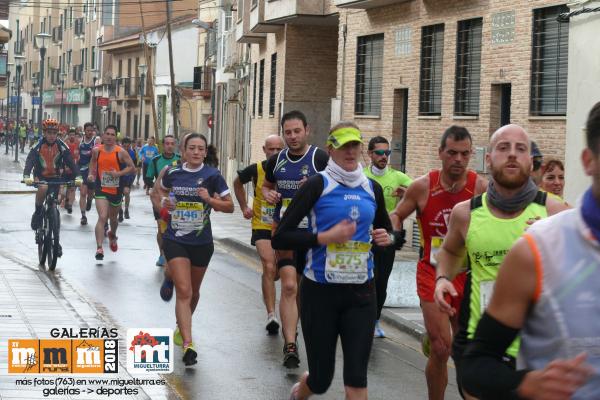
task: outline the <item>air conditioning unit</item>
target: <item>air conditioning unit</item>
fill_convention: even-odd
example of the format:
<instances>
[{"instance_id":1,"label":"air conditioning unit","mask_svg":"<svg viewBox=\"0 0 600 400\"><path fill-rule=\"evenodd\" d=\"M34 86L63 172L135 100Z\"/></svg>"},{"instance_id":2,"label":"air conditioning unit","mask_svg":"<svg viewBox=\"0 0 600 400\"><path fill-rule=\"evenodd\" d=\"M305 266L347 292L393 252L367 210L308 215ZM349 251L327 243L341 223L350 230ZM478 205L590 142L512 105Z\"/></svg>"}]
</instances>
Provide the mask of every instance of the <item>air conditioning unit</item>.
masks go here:
<instances>
[{"instance_id":1,"label":"air conditioning unit","mask_svg":"<svg viewBox=\"0 0 600 400\"><path fill-rule=\"evenodd\" d=\"M228 80L227 89L227 101L231 103L235 103L239 102L239 94L240 90L239 85L239 81L236 79L230 79Z\"/></svg>"}]
</instances>

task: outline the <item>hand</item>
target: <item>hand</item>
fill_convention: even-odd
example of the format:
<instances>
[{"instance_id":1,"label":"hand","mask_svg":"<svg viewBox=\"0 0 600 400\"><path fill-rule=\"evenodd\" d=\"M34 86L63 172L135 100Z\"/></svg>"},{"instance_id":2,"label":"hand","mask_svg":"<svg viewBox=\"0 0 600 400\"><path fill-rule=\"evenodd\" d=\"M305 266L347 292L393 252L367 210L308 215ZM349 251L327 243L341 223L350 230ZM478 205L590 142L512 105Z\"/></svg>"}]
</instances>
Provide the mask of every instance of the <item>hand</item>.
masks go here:
<instances>
[{"instance_id":1,"label":"hand","mask_svg":"<svg viewBox=\"0 0 600 400\"><path fill-rule=\"evenodd\" d=\"M161 204L163 208L168 209L166 210L171 211L175 210L176 206L177 205L168 198L166 197L161 200Z\"/></svg>"},{"instance_id":2,"label":"hand","mask_svg":"<svg viewBox=\"0 0 600 400\"><path fill-rule=\"evenodd\" d=\"M535 400L539 399L550 400L566 400L570 399L577 389L584 385L586 381L594 372L593 368L585 362L587 356L584 352L569 360L558 359L551 362L542 370L537 370L527 373L517 389L517 393L522 397Z\"/></svg>"},{"instance_id":3,"label":"hand","mask_svg":"<svg viewBox=\"0 0 600 400\"><path fill-rule=\"evenodd\" d=\"M457 297L458 294L452 282L444 278L437 280L436 285L434 296L434 299L440 310L441 311L453 317L456 313L456 309L450 306L446 299L446 297L448 294L453 297Z\"/></svg>"},{"instance_id":4,"label":"hand","mask_svg":"<svg viewBox=\"0 0 600 400\"><path fill-rule=\"evenodd\" d=\"M281 197L281 194L274 190L270 190L265 198L266 201L271 204L277 204L279 201Z\"/></svg>"},{"instance_id":5,"label":"hand","mask_svg":"<svg viewBox=\"0 0 600 400\"><path fill-rule=\"evenodd\" d=\"M403 228L402 230L394 231L393 233L394 237L394 241L393 245L396 250L401 250L403 246L406 242L406 232Z\"/></svg>"},{"instance_id":6,"label":"hand","mask_svg":"<svg viewBox=\"0 0 600 400\"><path fill-rule=\"evenodd\" d=\"M28 177L24 177L23 180L24 183L29 186L33 184L34 180L32 178Z\"/></svg>"},{"instance_id":7,"label":"hand","mask_svg":"<svg viewBox=\"0 0 600 400\"><path fill-rule=\"evenodd\" d=\"M88 181L93 182L95 182L95 179L94 175L90 174L88 176Z\"/></svg>"},{"instance_id":8,"label":"hand","mask_svg":"<svg viewBox=\"0 0 600 400\"><path fill-rule=\"evenodd\" d=\"M211 197L207 189L203 187L199 187L197 192L199 196L205 203L210 204L210 201Z\"/></svg>"},{"instance_id":9,"label":"hand","mask_svg":"<svg viewBox=\"0 0 600 400\"><path fill-rule=\"evenodd\" d=\"M407 189L408 188L406 188L402 186L397 187L392 193L392 196L397 197L400 199L402 199Z\"/></svg>"},{"instance_id":10,"label":"hand","mask_svg":"<svg viewBox=\"0 0 600 400\"><path fill-rule=\"evenodd\" d=\"M75 181L75 185L76 187L80 187L82 184L82 178L80 177L76 177Z\"/></svg>"},{"instance_id":11,"label":"hand","mask_svg":"<svg viewBox=\"0 0 600 400\"><path fill-rule=\"evenodd\" d=\"M374 229L372 232L372 236L374 243L378 246L385 247L391 245L392 243L390 236L387 231L388 230L383 229L379 228L381 229Z\"/></svg>"},{"instance_id":12,"label":"hand","mask_svg":"<svg viewBox=\"0 0 600 400\"><path fill-rule=\"evenodd\" d=\"M245 219L250 219L254 216L252 208L246 207L243 211L243 215Z\"/></svg>"},{"instance_id":13,"label":"hand","mask_svg":"<svg viewBox=\"0 0 600 400\"><path fill-rule=\"evenodd\" d=\"M318 234L318 240L319 244L323 245L327 245L331 243L335 243L342 244L348 242L352 238L356 231L357 226L355 221L343 220L335 225L327 231Z\"/></svg>"}]
</instances>

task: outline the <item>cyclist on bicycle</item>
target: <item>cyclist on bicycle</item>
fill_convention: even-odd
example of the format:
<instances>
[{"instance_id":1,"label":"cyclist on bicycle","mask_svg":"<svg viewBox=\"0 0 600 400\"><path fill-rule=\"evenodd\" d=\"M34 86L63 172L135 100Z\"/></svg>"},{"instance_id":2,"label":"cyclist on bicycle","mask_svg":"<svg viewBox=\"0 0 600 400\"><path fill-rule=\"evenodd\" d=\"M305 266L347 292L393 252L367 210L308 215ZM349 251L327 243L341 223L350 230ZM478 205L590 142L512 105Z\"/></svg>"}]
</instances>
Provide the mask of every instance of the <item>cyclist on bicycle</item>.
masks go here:
<instances>
[{"instance_id":1,"label":"cyclist on bicycle","mask_svg":"<svg viewBox=\"0 0 600 400\"><path fill-rule=\"evenodd\" d=\"M65 143L57 139L59 124L56 119L46 119L43 123L44 137L36 146L32 148L27 157L23 174L23 180L28 184L42 180L49 182L64 180L62 176L66 166L70 169L74 176L80 176L79 170L73 159L68 147ZM35 211L31 220L31 229L38 230L41 220L43 204L48 189L48 185L40 185L37 190L35 202ZM30 175L33 169L34 180L30 180Z\"/></svg>"}]
</instances>

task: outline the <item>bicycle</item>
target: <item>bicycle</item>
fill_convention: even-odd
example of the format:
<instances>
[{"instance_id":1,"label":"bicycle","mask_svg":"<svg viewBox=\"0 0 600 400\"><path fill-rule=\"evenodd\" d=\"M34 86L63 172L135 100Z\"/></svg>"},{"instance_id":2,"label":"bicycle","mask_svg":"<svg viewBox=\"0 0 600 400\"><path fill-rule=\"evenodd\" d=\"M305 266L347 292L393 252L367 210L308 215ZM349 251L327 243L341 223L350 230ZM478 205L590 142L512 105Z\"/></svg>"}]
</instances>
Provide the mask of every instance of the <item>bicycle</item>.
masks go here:
<instances>
[{"instance_id":1,"label":"bicycle","mask_svg":"<svg viewBox=\"0 0 600 400\"><path fill-rule=\"evenodd\" d=\"M48 189L46 193L42 210L42 223L35 233L35 238L38 249L38 254L39 264L43 267L48 260L48 267L51 272L55 270L58 258L62 256L62 249L60 245L60 214L57 206L58 200L57 198L60 185L64 185L68 187L77 186L77 182L72 180L67 181L55 181L51 182L45 181L38 181L27 185L38 188L41 185L47 185ZM22 183L28 183L22 180Z\"/></svg>"}]
</instances>

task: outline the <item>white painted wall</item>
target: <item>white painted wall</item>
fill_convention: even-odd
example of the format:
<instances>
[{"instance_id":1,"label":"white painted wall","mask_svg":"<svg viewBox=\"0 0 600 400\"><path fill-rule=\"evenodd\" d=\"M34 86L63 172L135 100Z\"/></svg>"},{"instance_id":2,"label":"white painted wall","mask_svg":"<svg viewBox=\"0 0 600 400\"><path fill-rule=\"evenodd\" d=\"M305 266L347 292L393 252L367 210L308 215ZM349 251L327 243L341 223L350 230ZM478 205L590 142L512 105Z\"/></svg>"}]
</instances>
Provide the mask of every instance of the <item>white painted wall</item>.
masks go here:
<instances>
[{"instance_id":1,"label":"white painted wall","mask_svg":"<svg viewBox=\"0 0 600 400\"><path fill-rule=\"evenodd\" d=\"M585 136L583 129L589 111L594 104L600 100L600 40L600 12L583 14L570 19L569 35L568 97L567 106L567 136L565 154L565 198L569 203L574 204L578 198L590 184L592 180L583 173L580 157L581 153L585 146ZM583 7L592 8L600 6L600 1L589 1L570 6L572 12Z\"/></svg>"},{"instance_id":2,"label":"white painted wall","mask_svg":"<svg viewBox=\"0 0 600 400\"><path fill-rule=\"evenodd\" d=\"M197 29L190 22L189 26L185 26L172 30L173 61L176 83L193 81L193 70L198 58L197 54L198 48L198 33ZM167 34L162 37L163 31L153 32L148 38L149 43L159 43L156 49L155 62L156 72L155 74L156 84L170 84L170 75L169 56Z\"/></svg>"}]
</instances>

